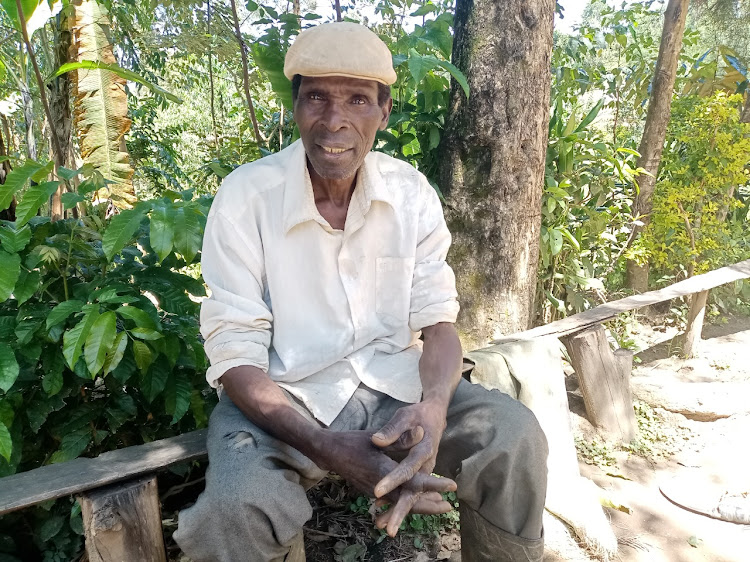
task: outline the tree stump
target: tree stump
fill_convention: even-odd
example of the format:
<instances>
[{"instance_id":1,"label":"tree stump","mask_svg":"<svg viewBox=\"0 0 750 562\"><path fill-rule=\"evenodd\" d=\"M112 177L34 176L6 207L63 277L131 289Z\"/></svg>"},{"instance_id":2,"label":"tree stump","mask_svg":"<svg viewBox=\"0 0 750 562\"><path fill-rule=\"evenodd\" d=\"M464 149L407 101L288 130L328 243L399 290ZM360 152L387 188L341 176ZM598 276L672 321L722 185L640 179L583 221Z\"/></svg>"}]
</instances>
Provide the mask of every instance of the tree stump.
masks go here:
<instances>
[{"instance_id":1,"label":"tree stump","mask_svg":"<svg viewBox=\"0 0 750 562\"><path fill-rule=\"evenodd\" d=\"M143 478L93 490L81 495L79 499L81 503L87 554L90 562L167 562L163 538L160 507L155 476L148 476Z\"/></svg>"},{"instance_id":2,"label":"tree stump","mask_svg":"<svg viewBox=\"0 0 750 562\"><path fill-rule=\"evenodd\" d=\"M604 327L600 324L580 332L561 338L570 356L572 365L578 377L588 417L592 424L622 442L629 442L635 437L637 427L633 408L630 384L630 375L632 368L632 352L625 350L612 351L607 340Z\"/></svg>"}]
</instances>

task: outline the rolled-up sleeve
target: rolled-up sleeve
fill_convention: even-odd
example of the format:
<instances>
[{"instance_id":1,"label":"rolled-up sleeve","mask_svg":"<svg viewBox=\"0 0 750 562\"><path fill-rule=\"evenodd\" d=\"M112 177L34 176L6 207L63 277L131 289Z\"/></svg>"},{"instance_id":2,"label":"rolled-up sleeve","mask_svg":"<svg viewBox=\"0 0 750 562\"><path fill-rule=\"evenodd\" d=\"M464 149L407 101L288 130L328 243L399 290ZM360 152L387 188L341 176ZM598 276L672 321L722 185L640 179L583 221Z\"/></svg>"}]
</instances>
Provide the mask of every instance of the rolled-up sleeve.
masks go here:
<instances>
[{"instance_id":1,"label":"rolled-up sleeve","mask_svg":"<svg viewBox=\"0 0 750 562\"><path fill-rule=\"evenodd\" d=\"M454 273L445 260L451 243L451 236L446 225L441 204L437 194L423 176L420 185L423 203L419 219L419 230L411 294L409 323L410 329L416 332L426 327L442 322L455 323L459 310Z\"/></svg>"},{"instance_id":2,"label":"rolled-up sleeve","mask_svg":"<svg viewBox=\"0 0 750 562\"><path fill-rule=\"evenodd\" d=\"M263 299L265 274L262 247L254 217L244 217L241 231L214 203L207 223L202 252L202 270L204 279L210 290L210 297L204 300L201 307L201 332L205 340L204 347L211 364L205 377L211 386L218 387L220 377L230 368L246 365L257 367L268 372L268 351L271 340L272 313Z\"/></svg>"}]
</instances>

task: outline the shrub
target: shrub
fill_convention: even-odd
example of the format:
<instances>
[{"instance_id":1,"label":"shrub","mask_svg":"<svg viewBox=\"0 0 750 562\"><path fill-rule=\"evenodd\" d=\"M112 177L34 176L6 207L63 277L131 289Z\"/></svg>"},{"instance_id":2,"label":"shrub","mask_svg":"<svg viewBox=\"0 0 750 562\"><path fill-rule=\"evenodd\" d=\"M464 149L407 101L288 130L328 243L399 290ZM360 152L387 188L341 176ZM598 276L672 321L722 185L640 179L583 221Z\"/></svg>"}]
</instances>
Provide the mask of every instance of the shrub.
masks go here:
<instances>
[{"instance_id":1,"label":"shrub","mask_svg":"<svg viewBox=\"0 0 750 562\"><path fill-rule=\"evenodd\" d=\"M210 199L193 199L191 192L175 193L158 200L142 202L109 218L106 205L93 205L84 201L85 196L107 184L97 172L60 170L68 184L81 173L85 177L76 190L63 194L65 205L82 211L79 217L54 222L36 215L61 182L41 182L52 168L29 160L10 174L0 190L0 208L7 207L13 196L32 180L17 206L15 221L0 222L0 476L146 442L205 426L215 394L205 384L206 361L198 328L198 298L206 294L202 280L186 273L197 260ZM21 512L4 520L7 525L22 519L47 559L68 559L81 545L69 529L80 532L80 512L69 501ZM0 537L0 552L12 550L8 535Z\"/></svg>"}]
</instances>

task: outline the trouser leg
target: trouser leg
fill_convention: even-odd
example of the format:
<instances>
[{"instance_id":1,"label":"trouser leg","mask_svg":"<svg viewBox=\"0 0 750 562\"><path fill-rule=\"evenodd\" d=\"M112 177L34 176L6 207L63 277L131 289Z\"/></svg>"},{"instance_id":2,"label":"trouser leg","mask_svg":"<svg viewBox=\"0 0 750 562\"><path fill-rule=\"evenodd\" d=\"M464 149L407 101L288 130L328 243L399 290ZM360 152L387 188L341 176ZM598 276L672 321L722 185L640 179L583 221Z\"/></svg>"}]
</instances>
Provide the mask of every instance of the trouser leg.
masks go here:
<instances>
[{"instance_id":1,"label":"trouser leg","mask_svg":"<svg viewBox=\"0 0 750 562\"><path fill-rule=\"evenodd\" d=\"M462 380L449 407L446 430L441 441L435 471L456 480L458 488L458 497L462 505L475 511L491 524L508 533L530 540L540 539L542 535L542 518L545 500L547 475L547 446L546 439L533 413L519 402L496 390L490 391Z\"/></svg>"},{"instance_id":2,"label":"trouser leg","mask_svg":"<svg viewBox=\"0 0 750 562\"><path fill-rule=\"evenodd\" d=\"M547 481L547 441L534 414L520 402L497 390L489 390L462 379L448 409L446 430L440 443L435 472L455 479L458 489L457 494L461 507L462 556L467 561L541 560L543 550L542 523ZM354 396L367 413L367 418L358 428L375 431L388 421L398 409L407 405L376 391L361 387Z\"/></svg>"},{"instance_id":3,"label":"trouser leg","mask_svg":"<svg viewBox=\"0 0 750 562\"><path fill-rule=\"evenodd\" d=\"M179 513L179 526L174 538L185 554L196 562L265 562L284 559L297 540L303 525L312 515L312 509L306 497L305 491L325 476L325 472L295 449L275 439L249 421L225 395L212 413L207 440L209 464L206 476L206 488L194 506Z\"/></svg>"}]
</instances>

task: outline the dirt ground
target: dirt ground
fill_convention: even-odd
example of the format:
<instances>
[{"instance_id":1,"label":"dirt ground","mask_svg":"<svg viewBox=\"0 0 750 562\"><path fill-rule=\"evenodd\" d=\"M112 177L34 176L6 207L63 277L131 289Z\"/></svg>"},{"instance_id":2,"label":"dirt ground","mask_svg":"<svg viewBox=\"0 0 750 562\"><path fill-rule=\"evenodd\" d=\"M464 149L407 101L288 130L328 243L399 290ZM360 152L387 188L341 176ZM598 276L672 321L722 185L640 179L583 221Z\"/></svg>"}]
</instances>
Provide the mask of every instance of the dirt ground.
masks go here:
<instances>
[{"instance_id":1,"label":"dirt ground","mask_svg":"<svg viewBox=\"0 0 750 562\"><path fill-rule=\"evenodd\" d=\"M678 507L662 493L661 488L685 505L715 507L723 494L733 498L747 516L750 512L750 454L748 450L750 430L750 318L734 317L721 324L706 325L697 358L683 360L672 354L677 346L676 329L656 330L640 324L636 343L642 350L637 356L641 361L634 369L631 381L634 397L652 408L652 422L644 424L648 435L655 438L649 451L638 454L613 448L607 460L595 464L580 463L582 473L632 509L630 514L607 509L620 545L618 559L627 562L680 562L684 561L741 562L750 560L750 526L722 521ZM579 392L568 392L576 434L588 442L601 440L586 419Z\"/></svg>"},{"instance_id":2,"label":"dirt ground","mask_svg":"<svg viewBox=\"0 0 750 562\"><path fill-rule=\"evenodd\" d=\"M623 562L750 562L750 525L729 523L678 507L661 492L662 488L682 505L714 508L722 496L731 498L746 517L750 517L750 337L750 318L736 317L704 327L703 338L696 358L684 360L677 357L677 330L638 324L632 335L638 352L631 383L642 436L629 450L607 442L586 419L584 404L572 369L567 369L566 384L582 474L600 486L613 501L626 507L629 513L606 508L619 543L617 559ZM460 538L454 521L424 522L427 529L402 531L395 540L384 539L372 527L366 505L356 505L357 498L344 483L333 476L308 493L315 513L305 528L307 562L388 562L444 560L460 561ZM549 547L544 560L555 562L583 562L594 559L579 547L561 522L545 513L545 531ZM188 562L172 542L170 559Z\"/></svg>"}]
</instances>

